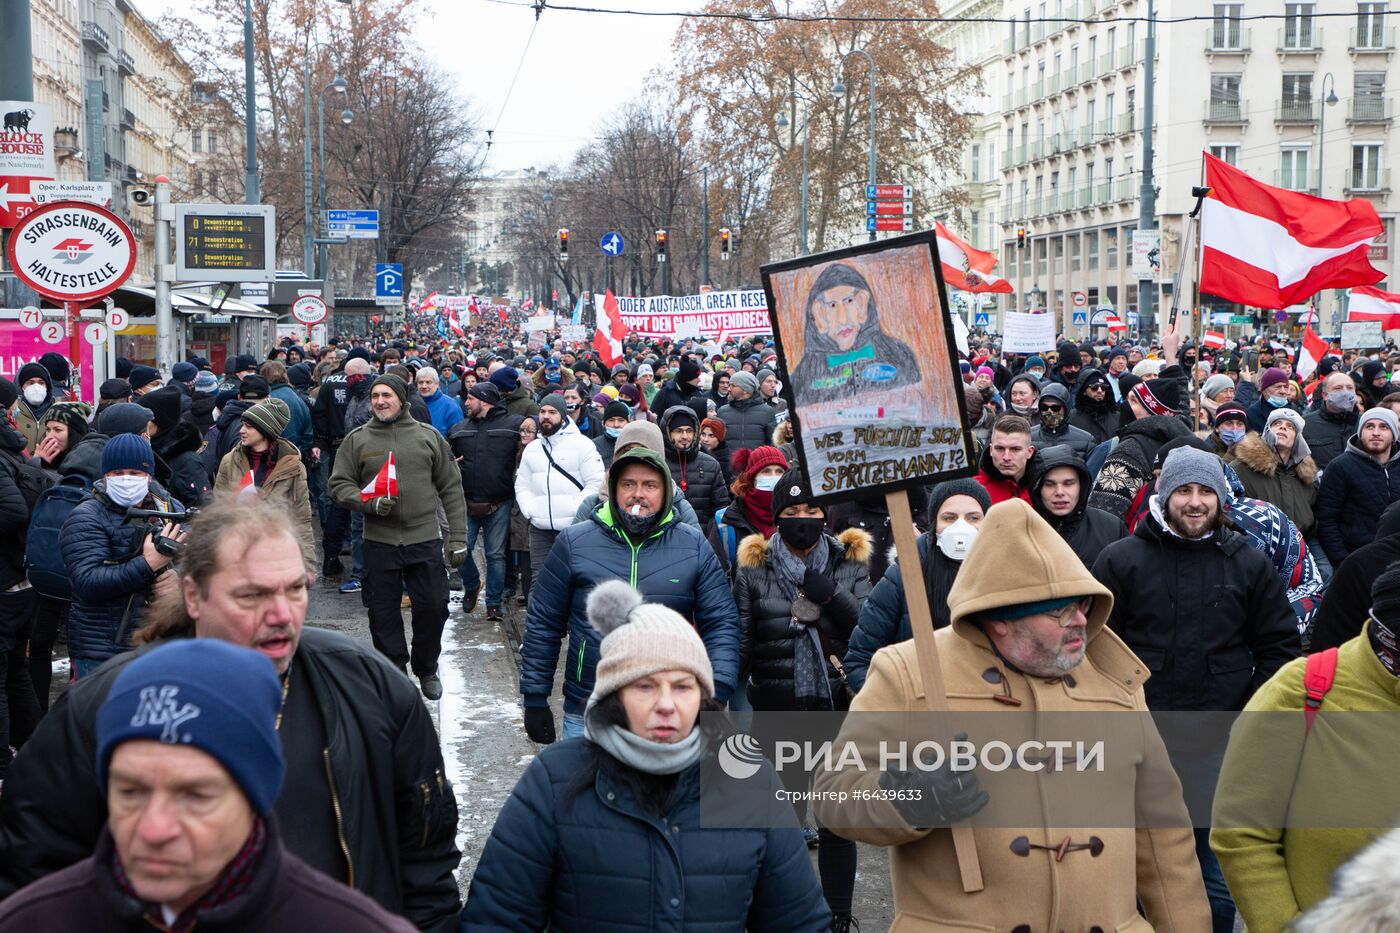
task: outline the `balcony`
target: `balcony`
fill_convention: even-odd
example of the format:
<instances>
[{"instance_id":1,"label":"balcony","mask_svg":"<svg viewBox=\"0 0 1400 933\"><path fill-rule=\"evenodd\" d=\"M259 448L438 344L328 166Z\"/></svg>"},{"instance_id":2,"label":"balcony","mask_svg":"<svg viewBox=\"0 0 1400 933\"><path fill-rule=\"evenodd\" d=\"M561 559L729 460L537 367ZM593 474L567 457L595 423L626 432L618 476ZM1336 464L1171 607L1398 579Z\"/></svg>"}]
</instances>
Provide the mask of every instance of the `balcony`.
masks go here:
<instances>
[{"instance_id":1,"label":"balcony","mask_svg":"<svg viewBox=\"0 0 1400 933\"><path fill-rule=\"evenodd\" d=\"M1109 180L1097 183L1095 203L1099 205L1105 205L1110 202L1112 194L1112 184Z\"/></svg>"},{"instance_id":2,"label":"balcony","mask_svg":"<svg viewBox=\"0 0 1400 933\"><path fill-rule=\"evenodd\" d=\"M1278 29L1277 53L1281 56L1295 54L1310 54L1316 56L1321 53L1321 44L1322 28L1313 24L1310 18L1305 20L1295 20Z\"/></svg>"},{"instance_id":3,"label":"balcony","mask_svg":"<svg viewBox=\"0 0 1400 933\"><path fill-rule=\"evenodd\" d=\"M1029 98L1033 101L1043 99L1046 95L1046 79L1040 78L1035 81L1032 87L1032 92Z\"/></svg>"},{"instance_id":4,"label":"balcony","mask_svg":"<svg viewBox=\"0 0 1400 933\"><path fill-rule=\"evenodd\" d=\"M1015 109L1015 95L1013 91L1007 91L1003 97L1003 112L1008 112Z\"/></svg>"},{"instance_id":5,"label":"balcony","mask_svg":"<svg viewBox=\"0 0 1400 933\"><path fill-rule=\"evenodd\" d=\"M1083 209L1090 208L1093 204L1093 186L1090 184L1078 190L1075 194L1075 200L1078 208Z\"/></svg>"},{"instance_id":6,"label":"balcony","mask_svg":"<svg viewBox=\"0 0 1400 933\"><path fill-rule=\"evenodd\" d=\"M1031 143L1029 156L1031 161L1039 160L1045 156L1045 144L1043 140L1038 139Z\"/></svg>"},{"instance_id":7,"label":"balcony","mask_svg":"<svg viewBox=\"0 0 1400 933\"><path fill-rule=\"evenodd\" d=\"M1002 152L1001 157L1001 166L1002 170L1009 170L1015 163L1013 159L1012 150L1008 149Z\"/></svg>"},{"instance_id":8,"label":"balcony","mask_svg":"<svg viewBox=\"0 0 1400 933\"><path fill-rule=\"evenodd\" d=\"M1136 131L1136 111L1125 111L1121 116L1117 128L1118 135L1130 135Z\"/></svg>"},{"instance_id":9,"label":"balcony","mask_svg":"<svg viewBox=\"0 0 1400 933\"><path fill-rule=\"evenodd\" d=\"M1136 49L1130 44L1125 44L1118 50L1117 69L1124 69L1134 68L1145 56L1145 45L1141 45Z\"/></svg>"},{"instance_id":10,"label":"balcony","mask_svg":"<svg viewBox=\"0 0 1400 933\"><path fill-rule=\"evenodd\" d=\"M1102 139L1113 135L1115 122L1113 114L1099 120L1097 124L1097 135Z\"/></svg>"},{"instance_id":11,"label":"balcony","mask_svg":"<svg viewBox=\"0 0 1400 933\"><path fill-rule=\"evenodd\" d=\"M96 21L86 20L81 22L81 37L83 42L96 50L104 53L110 51L110 39L108 33Z\"/></svg>"},{"instance_id":12,"label":"balcony","mask_svg":"<svg viewBox=\"0 0 1400 933\"><path fill-rule=\"evenodd\" d=\"M1310 99L1285 99L1279 101L1276 105L1275 124L1294 125L1314 124L1318 122L1318 116L1317 111L1318 101Z\"/></svg>"},{"instance_id":13,"label":"balcony","mask_svg":"<svg viewBox=\"0 0 1400 933\"><path fill-rule=\"evenodd\" d=\"M1004 55L1008 57L1013 55L1019 50L1019 44L1014 34L1009 36L1004 40L1003 49Z\"/></svg>"},{"instance_id":14,"label":"balcony","mask_svg":"<svg viewBox=\"0 0 1400 933\"><path fill-rule=\"evenodd\" d=\"M1315 185L1316 174L1310 172L1286 169L1275 169L1273 184L1278 187L1293 191L1316 195L1318 190Z\"/></svg>"},{"instance_id":15,"label":"balcony","mask_svg":"<svg viewBox=\"0 0 1400 933\"><path fill-rule=\"evenodd\" d=\"M1390 169L1353 169L1347 172L1344 192L1368 195L1376 195L1390 192Z\"/></svg>"},{"instance_id":16,"label":"balcony","mask_svg":"<svg viewBox=\"0 0 1400 933\"><path fill-rule=\"evenodd\" d=\"M1093 62L1086 62L1078 66L1077 83L1083 84L1092 80L1095 76Z\"/></svg>"},{"instance_id":17,"label":"balcony","mask_svg":"<svg viewBox=\"0 0 1400 933\"><path fill-rule=\"evenodd\" d=\"M136 120L133 112L123 107L120 124L123 130L134 130L136 126Z\"/></svg>"},{"instance_id":18,"label":"balcony","mask_svg":"<svg viewBox=\"0 0 1400 933\"><path fill-rule=\"evenodd\" d=\"M1241 28L1237 22L1219 22L1207 28L1206 51L1208 56L1247 56L1251 49L1249 29Z\"/></svg>"},{"instance_id":19,"label":"balcony","mask_svg":"<svg viewBox=\"0 0 1400 933\"><path fill-rule=\"evenodd\" d=\"M1352 27L1349 32L1348 50L1352 55L1361 54L1392 53L1395 49L1395 27L1383 27L1378 17L1371 26L1364 28Z\"/></svg>"},{"instance_id":20,"label":"balcony","mask_svg":"<svg viewBox=\"0 0 1400 933\"><path fill-rule=\"evenodd\" d=\"M1113 71L1115 63L1115 57L1114 50L1111 49L1100 56L1099 65L1099 74L1102 75Z\"/></svg>"},{"instance_id":21,"label":"balcony","mask_svg":"<svg viewBox=\"0 0 1400 933\"><path fill-rule=\"evenodd\" d=\"M1117 201L1135 201L1140 197L1141 179L1134 176L1127 176L1116 180L1115 185L1115 197Z\"/></svg>"},{"instance_id":22,"label":"balcony","mask_svg":"<svg viewBox=\"0 0 1400 933\"><path fill-rule=\"evenodd\" d=\"M1016 163L1019 164L1025 164L1028 160L1028 148L1027 144L1023 143L1017 148Z\"/></svg>"},{"instance_id":23,"label":"balcony","mask_svg":"<svg viewBox=\"0 0 1400 933\"><path fill-rule=\"evenodd\" d=\"M1377 124L1390 122L1392 118L1391 99L1382 97L1353 97L1348 104L1347 122L1351 124Z\"/></svg>"},{"instance_id":24,"label":"balcony","mask_svg":"<svg viewBox=\"0 0 1400 933\"><path fill-rule=\"evenodd\" d=\"M120 72L127 76L131 76L136 73L136 69L134 59L124 48L117 51L116 56Z\"/></svg>"}]
</instances>

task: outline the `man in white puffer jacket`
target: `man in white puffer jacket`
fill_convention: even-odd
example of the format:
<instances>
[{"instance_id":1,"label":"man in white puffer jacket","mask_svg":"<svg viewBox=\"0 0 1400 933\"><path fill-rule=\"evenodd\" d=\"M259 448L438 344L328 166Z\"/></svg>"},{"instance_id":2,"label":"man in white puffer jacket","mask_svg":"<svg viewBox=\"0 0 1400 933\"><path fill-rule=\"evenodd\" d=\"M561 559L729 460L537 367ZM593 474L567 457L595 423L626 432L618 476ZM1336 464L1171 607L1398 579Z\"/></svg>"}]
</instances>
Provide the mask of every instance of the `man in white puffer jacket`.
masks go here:
<instances>
[{"instance_id":1,"label":"man in white puffer jacket","mask_svg":"<svg viewBox=\"0 0 1400 933\"><path fill-rule=\"evenodd\" d=\"M581 501L601 489L606 473L600 455L592 440L582 434L568 413L563 395L553 393L541 400L537 439L526 446L515 479L516 500L522 514L530 524L529 543L532 574L536 580L557 534L571 524Z\"/></svg>"}]
</instances>

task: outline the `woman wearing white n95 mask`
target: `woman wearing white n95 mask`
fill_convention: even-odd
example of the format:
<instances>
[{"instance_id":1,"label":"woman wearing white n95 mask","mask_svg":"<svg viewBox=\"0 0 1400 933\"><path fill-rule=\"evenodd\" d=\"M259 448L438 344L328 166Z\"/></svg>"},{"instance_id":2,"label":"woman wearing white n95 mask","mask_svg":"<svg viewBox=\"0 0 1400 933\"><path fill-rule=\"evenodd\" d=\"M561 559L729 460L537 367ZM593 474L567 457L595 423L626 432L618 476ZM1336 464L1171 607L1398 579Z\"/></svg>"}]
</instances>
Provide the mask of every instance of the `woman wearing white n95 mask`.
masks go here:
<instances>
[{"instance_id":1,"label":"woman wearing white n95 mask","mask_svg":"<svg viewBox=\"0 0 1400 933\"><path fill-rule=\"evenodd\" d=\"M991 504L987 490L973 479L943 482L931 490L928 513L930 530L918 538L918 554L935 629L947 626L950 620L947 598L962 562L971 548L984 514ZM856 692L863 686L870 660L880 648L913 638L913 632L904 593L901 566L891 553L891 565L872 591L861 610L858 623L850 637L844 663L848 683Z\"/></svg>"}]
</instances>

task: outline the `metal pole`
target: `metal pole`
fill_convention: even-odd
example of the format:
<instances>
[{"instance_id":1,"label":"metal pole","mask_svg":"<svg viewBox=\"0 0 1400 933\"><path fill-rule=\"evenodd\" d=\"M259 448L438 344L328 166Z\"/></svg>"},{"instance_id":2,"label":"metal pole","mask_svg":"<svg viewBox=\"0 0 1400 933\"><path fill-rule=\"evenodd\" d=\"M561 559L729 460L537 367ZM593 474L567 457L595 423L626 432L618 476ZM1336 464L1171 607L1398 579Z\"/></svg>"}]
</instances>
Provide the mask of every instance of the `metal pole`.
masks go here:
<instances>
[{"instance_id":1,"label":"metal pole","mask_svg":"<svg viewBox=\"0 0 1400 933\"><path fill-rule=\"evenodd\" d=\"M173 214L170 180L164 175L155 178L155 299L157 349L157 366L167 375L177 360L171 290L171 242Z\"/></svg>"},{"instance_id":2,"label":"metal pole","mask_svg":"<svg viewBox=\"0 0 1400 933\"><path fill-rule=\"evenodd\" d=\"M872 186L876 185L877 165L876 118L875 83L875 64L872 56L867 53L863 53L867 59L870 69L869 82L870 86L869 117L869 152L868 185ZM873 243L876 239L876 231L871 230L869 234L869 241Z\"/></svg>"},{"instance_id":3,"label":"metal pole","mask_svg":"<svg viewBox=\"0 0 1400 933\"><path fill-rule=\"evenodd\" d=\"M1142 231L1156 230L1155 209L1155 189L1153 172L1154 160L1153 133L1154 126L1155 38L1154 0L1147 0L1147 33L1144 56L1143 107L1144 115L1142 123L1143 145L1142 177L1140 191L1140 212L1138 229ZM1153 284L1151 279L1140 279L1138 283L1138 296L1137 300L1140 328L1144 324L1150 307Z\"/></svg>"},{"instance_id":4,"label":"metal pole","mask_svg":"<svg viewBox=\"0 0 1400 933\"><path fill-rule=\"evenodd\" d=\"M0 98L28 101L33 99L31 13L29 0L8 0L0 5Z\"/></svg>"},{"instance_id":5,"label":"metal pole","mask_svg":"<svg viewBox=\"0 0 1400 933\"><path fill-rule=\"evenodd\" d=\"M317 154L319 183L318 194L318 208L317 225L321 232L321 239L327 239L329 235L325 226L326 220L326 182L324 164L324 97L323 92L317 97L318 109L318 141ZM317 277L324 280L328 277L328 244L323 242L317 245L318 252L316 272ZM463 272L463 293L465 293L465 272Z\"/></svg>"},{"instance_id":6,"label":"metal pole","mask_svg":"<svg viewBox=\"0 0 1400 933\"><path fill-rule=\"evenodd\" d=\"M245 74L245 139L246 151L245 188L245 203L256 204L260 202L260 193L258 176L256 122L256 89L254 59L254 40L252 0L245 0L244 42Z\"/></svg>"},{"instance_id":7,"label":"metal pole","mask_svg":"<svg viewBox=\"0 0 1400 933\"><path fill-rule=\"evenodd\" d=\"M304 61L304 156L303 160L304 190L303 247L303 267L305 276L310 277L314 275L313 237L313 226L311 128L311 98L310 94L311 80L310 52L308 48Z\"/></svg>"},{"instance_id":8,"label":"metal pole","mask_svg":"<svg viewBox=\"0 0 1400 933\"><path fill-rule=\"evenodd\" d=\"M801 255L805 256L809 254L808 226L809 213L809 114L804 117L802 154L803 168L801 199Z\"/></svg>"},{"instance_id":9,"label":"metal pole","mask_svg":"<svg viewBox=\"0 0 1400 933\"><path fill-rule=\"evenodd\" d=\"M708 285L710 281L710 271L709 258L710 246L709 223L708 178L708 166L702 169L703 198L702 211L702 284Z\"/></svg>"}]
</instances>

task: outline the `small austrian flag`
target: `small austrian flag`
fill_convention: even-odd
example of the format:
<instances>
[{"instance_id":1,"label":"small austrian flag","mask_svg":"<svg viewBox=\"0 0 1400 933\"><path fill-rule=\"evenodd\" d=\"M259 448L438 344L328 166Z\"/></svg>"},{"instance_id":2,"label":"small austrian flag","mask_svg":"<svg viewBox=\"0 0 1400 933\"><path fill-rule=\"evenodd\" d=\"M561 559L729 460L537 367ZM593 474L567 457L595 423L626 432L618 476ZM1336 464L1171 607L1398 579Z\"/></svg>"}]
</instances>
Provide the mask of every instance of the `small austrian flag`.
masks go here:
<instances>
[{"instance_id":1,"label":"small austrian flag","mask_svg":"<svg viewBox=\"0 0 1400 933\"><path fill-rule=\"evenodd\" d=\"M256 493L257 489L253 470L249 469L245 475L240 480L238 484L238 490L240 494L245 493Z\"/></svg>"},{"instance_id":2,"label":"small austrian flag","mask_svg":"<svg viewBox=\"0 0 1400 933\"><path fill-rule=\"evenodd\" d=\"M1219 349L1224 347L1226 338L1222 332L1206 330L1202 336L1202 345L1208 348Z\"/></svg>"},{"instance_id":3,"label":"small austrian flag","mask_svg":"<svg viewBox=\"0 0 1400 933\"><path fill-rule=\"evenodd\" d=\"M362 502L367 502L373 499L383 497L398 497L399 491L396 470L393 453L390 452L385 462L372 481L361 490L361 496Z\"/></svg>"},{"instance_id":4,"label":"small austrian flag","mask_svg":"<svg viewBox=\"0 0 1400 933\"><path fill-rule=\"evenodd\" d=\"M1107 314L1104 319L1105 323L1109 330L1127 330L1127 324L1121 318L1114 314Z\"/></svg>"}]
</instances>

